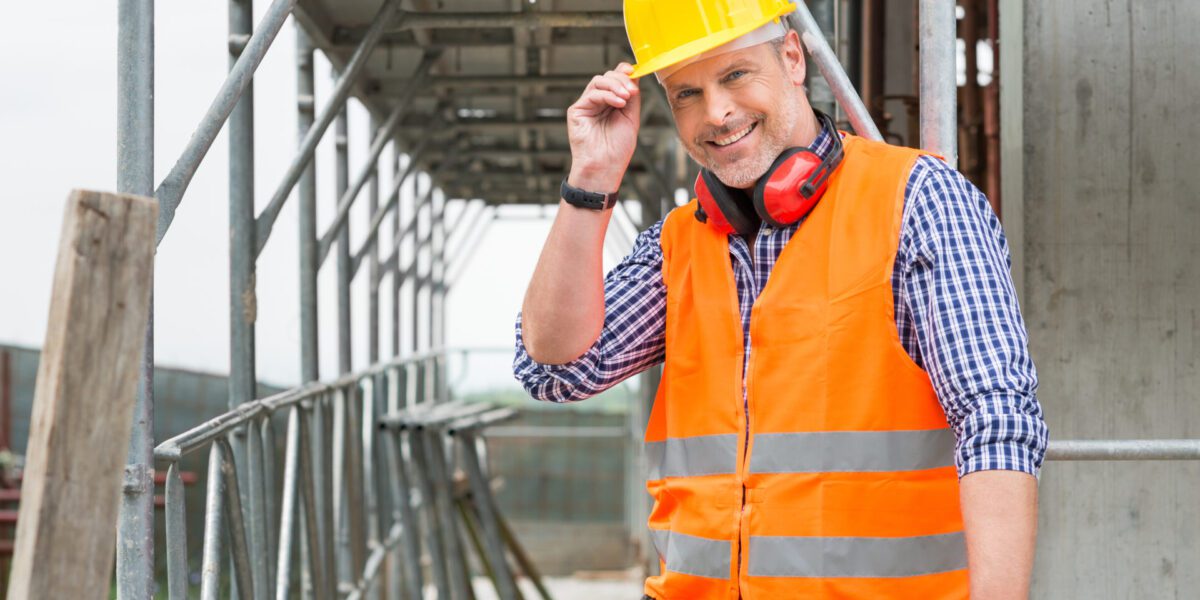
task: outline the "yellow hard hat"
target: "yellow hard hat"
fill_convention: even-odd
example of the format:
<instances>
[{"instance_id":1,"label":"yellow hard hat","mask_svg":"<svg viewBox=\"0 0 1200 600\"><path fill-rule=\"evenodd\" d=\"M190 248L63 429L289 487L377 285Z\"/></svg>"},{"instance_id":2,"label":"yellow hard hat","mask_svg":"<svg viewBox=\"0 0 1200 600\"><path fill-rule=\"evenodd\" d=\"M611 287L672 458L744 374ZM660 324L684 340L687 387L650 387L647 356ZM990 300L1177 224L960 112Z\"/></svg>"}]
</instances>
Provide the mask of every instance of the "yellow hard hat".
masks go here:
<instances>
[{"instance_id":1,"label":"yellow hard hat","mask_svg":"<svg viewBox=\"0 0 1200 600\"><path fill-rule=\"evenodd\" d=\"M624 21L630 44L637 62L631 77L639 78L721 46L791 12L795 8L789 0L624 0Z\"/></svg>"}]
</instances>

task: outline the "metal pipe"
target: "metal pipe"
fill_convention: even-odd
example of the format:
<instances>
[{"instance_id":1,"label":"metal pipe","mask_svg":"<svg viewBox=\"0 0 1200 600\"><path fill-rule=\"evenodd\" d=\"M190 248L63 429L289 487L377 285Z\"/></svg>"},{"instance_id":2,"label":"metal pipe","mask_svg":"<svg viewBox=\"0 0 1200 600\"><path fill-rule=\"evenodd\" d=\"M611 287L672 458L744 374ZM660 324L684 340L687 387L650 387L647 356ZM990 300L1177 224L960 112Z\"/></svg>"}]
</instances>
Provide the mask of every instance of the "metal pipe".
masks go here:
<instances>
[{"instance_id":1,"label":"metal pipe","mask_svg":"<svg viewBox=\"0 0 1200 600\"><path fill-rule=\"evenodd\" d=\"M418 145L411 156L409 163L405 170L393 181L392 188L387 201L381 209L372 212L371 218L365 240L354 254L352 264L356 265L353 271L357 272L357 267L365 254L375 248L379 229L386 215L393 210L398 211L399 195L401 186L417 168L417 162L425 146L425 140Z\"/></svg>"},{"instance_id":2,"label":"metal pipe","mask_svg":"<svg viewBox=\"0 0 1200 600\"><path fill-rule=\"evenodd\" d=\"M205 521L203 540L203 555L201 569L201 598L205 600L217 600L220 596L221 574L220 576L221 563L224 556L222 528L224 520L224 480L222 476L222 465L224 458L222 447L214 442L210 447L206 488Z\"/></svg>"},{"instance_id":3,"label":"metal pipe","mask_svg":"<svg viewBox=\"0 0 1200 600\"><path fill-rule=\"evenodd\" d=\"M243 405L195 426L191 429L162 442L155 450L154 457L160 460L173 461L205 445L264 413L280 410L308 401L315 401L321 396L351 384L365 376L383 372L401 366L419 363L445 351L439 349L432 349L426 352L417 353L371 366L356 373L341 377L329 383L312 383Z\"/></svg>"},{"instance_id":4,"label":"metal pipe","mask_svg":"<svg viewBox=\"0 0 1200 600\"><path fill-rule=\"evenodd\" d=\"M855 90L833 50L804 2L794 0L795 10L788 15L788 21L792 29L796 30L841 107L845 110L852 127L858 135L874 140L881 140L882 137L865 106Z\"/></svg>"},{"instance_id":5,"label":"metal pipe","mask_svg":"<svg viewBox=\"0 0 1200 600\"><path fill-rule=\"evenodd\" d=\"M984 190L995 213L1003 220L1000 173L1001 169L1000 158L1001 151L1000 140L1000 80L1001 76L999 44L999 0L986 0L988 31L987 36L992 48L992 78L983 95L984 129L984 147L986 176Z\"/></svg>"},{"instance_id":6,"label":"metal pipe","mask_svg":"<svg viewBox=\"0 0 1200 600\"><path fill-rule=\"evenodd\" d=\"M247 539L247 534L239 489L238 474L231 447L227 438L219 438L215 444L229 460L221 460L221 475L224 481L226 502L229 510L226 515L235 580L241 597L253 600L255 592L251 570L250 548Z\"/></svg>"},{"instance_id":7,"label":"metal pipe","mask_svg":"<svg viewBox=\"0 0 1200 600\"><path fill-rule=\"evenodd\" d=\"M420 539L421 530L418 518L412 504L412 479L401 451L402 445L401 432L385 432L381 437L384 453L386 457L396 520L403 525L405 534L402 561L402 565L409 596L415 599L423 598L424 585L420 559L421 555Z\"/></svg>"},{"instance_id":8,"label":"metal pipe","mask_svg":"<svg viewBox=\"0 0 1200 600\"><path fill-rule=\"evenodd\" d=\"M273 595L269 588L270 584L268 565L270 553L268 549L266 527L267 515L266 500L267 488L264 470L265 454L261 438L253 421L247 425L245 432L246 452L246 481L249 487L248 496L250 504L245 513L245 517L248 537L248 547L254 598L267 598Z\"/></svg>"},{"instance_id":9,"label":"metal pipe","mask_svg":"<svg viewBox=\"0 0 1200 600\"><path fill-rule=\"evenodd\" d=\"M400 356L402 352L401 342L402 336L402 305L400 294L402 281L399 276L399 260L387 266L392 276L390 297L392 310L391 347L393 358ZM402 184L401 173L408 170L401 168L401 158L400 145L397 140L394 144L395 163L393 181ZM401 211L398 201L393 212L393 240L399 240L401 229ZM395 395L399 393L398 382L394 381L389 387L389 395ZM388 411L392 409L393 405L390 399ZM396 186L398 199L400 186ZM394 253L398 256L399 250ZM396 379L400 379L397 373Z\"/></svg>"},{"instance_id":10,"label":"metal pipe","mask_svg":"<svg viewBox=\"0 0 1200 600\"><path fill-rule=\"evenodd\" d=\"M152 0L118 0L117 83L117 188L118 192L154 197L154 4ZM153 377L154 373L153 326L153 294L151 294L150 313L144 332L145 345L141 359L119 514L119 540L116 551L116 595L122 600L152 597L154 584L153 425Z\"/></svg>"},{"instance_id":11,"label":"metal pipe","mask_svg":"<svg viewBox=\"0 0 1200 600\"><path fill-rule=\"evenodd\" d=\"M300 176L311 160L318 143L334 119L341 113L353 85L356 81L379 40L385 27L393 20L399 8L401 0L386 0L378 10L366 35L358 46L342 71L342 75L338 80L331 95L313 124L307 131L298 152L294 157L272 198L256 220L256 238L259 254L268 239L279 213Z\"/></svg>"},{"instance_id":12,"label":"metal pipe","mask_svg":"<svg viewBox=\"0 0 1200 600\"><path fill-rule=\"evenodd\" d=\"M264 492L264 519L266 534L266 545L263 551L266 569L267 592L260 597L268 598L275 596L274 585L276 579L275 574L276 562L271 560L272 554L278 546L278 535L277 524L272 517L280 513L279 501L275 493L276 471L276 461L274 428L271 419L268 415L262 419L258 434L261 439L261 446L264 450L262 454L262 468Z\"/></svg>"},{"instance_id":13,"label":"metal pipe","mask_svg":"<svg viewBox=\"0 0 1200 600\"><path fill-rule=\"evenodd\" d=\"M274 0L246 45L188 143L170 172L159 185L155 193L160 203L157 233L157 240L160 244L174 217L175 213L194 174L244 91L250 84L257 68L298 0Z\"/></svg>"},{"instance_id":14,"label":"metal pipe","mask_svg":"<svg viewBox=\"0 0 1200 600\"><path fill-rule=\"evenodd\" d=\"M445 552L443 548L440 530L445 524L435 512L429 512L427 522L429 526L425 531L431 562L430 564L438 598L451 598L451 593ZM421 433L413 431L407 437L408 445L414 466L417 470L416 479L422 502L421 508L436 512L437 497L438 492L432 482L435 475L430 472L429 462L426 457L426 446ZM402 439L398 431L396 439Z\"/></svg>"},{"instance_id":15,"label":"metal pipe","mask_svg":"<svg viewBox=\"0 0 1200 600\"><path fill-rule=\"evenodd\" d=\"M466 469L475 505L483 531L486 549L490 555L490 561L498 594L501 600L516 600L520 597L515 580L506 560L502 535L496 520L496 507L493 500L489 483L483 469L475 443L476 437L469 432L460 432L463 463Z\"/></svg>"},{"instance_id":16,"label":"metal pipe","mask_svg":"<svg viewBox=\"0 0 1200 600\"><path fill-rule=\"evenodd\" d=\"M346 450L347 446L346 417L346 390L338 389L333 393L332 415L331 478L330 483L332 502L333 542L334 564L330 566L336 574L336 584L339 588L350 574L348 529L346 525L346 504L345 500L346 482Z\"/></svg>"},{"instance_id":17,"label":"metal pipe","mask_svg":"<svg viewBox=\"0 0 1200 600\"><path fill-rule=\"evenodd\" d=\"M334 219L322 236L318 246L318 265L323 262L335 238L345 224L352 206L364 185L369 181L374 181L377 173L377 162L388 142L393 139L396 130L405 111L411 102L414 92L435 61L437 54L427 53L419 65L413 79L413 83L382 125L373 126L374 137L368 152L368 159L356 177L353 184L340 194Z\"/></svg>"},{"instance_id":18,"label":"metal pipe","mask_svg":"<svg viewBox=\"0 0 1200 600\"><path fill-rule=\"evenodd\" d=\"M171 600L187 600L189 580L186 535L186 511L183 482L180 476L178 463L171 463L168 468L165 489L166 514L165 518L167 553L168 596Z\"/></svg>"},{"instance_id":19,"label":"metal pipe","mask_svg":"<svg viewBox=\"0 0 1200 600\"><path fill-rule=\"evenodd\" d=\"M346 459L345 468L346 508L344 512L348 522L349 561L350 573L353 576L362 572L365 565L367 542L364 481L367 475L365 464L364 433L359 397L365 393L356 386L349 389L345 399L345 425Z\"/></svg>"},{"instance_id":20,"label":"metal pipe","mask_svg":"<svg viewBox=\"0 0 1200 600\"><path fill-rule=\"evenodd\" d=\"M316 596L334 598L338 581L338 573L335 555L336 532L334 524L334 488L338 485L333 474L333 432L331 394L336 393L337 387L323 394L313 403L314 409L314 465L317 511L320 527L320 553L317 558L321 563L325 586Z\"/></svg>"},{"instance_id":21,"label":"metal pipe","mask_svg":"<svg viewBox=\"0 0 1200 600\"><path fill-rule=\"evenodd\" d=\"M299 439L299 407L294 407L289 411L285 447L285 453L282 489L282 505L280 513L279 536L278 545L273 547L277 556L275 595L276 600L285 600L290 597L292 550L297 539L296 530L297 474L300 448Z\"/></svg>"},{"instance_id":22,"label":"metal pipe","mask_svg":"<svg viewBox=\"0 0 1200 600\"><path fill-rule=\"evenodd\" d=\"M309 429L309 416L308 411L296 405L291 411L298 423L299 441L299 466L301 493L304 517L304 529L308 551L308 563L305 567L311 575L314 595L319 596L327 589L326 574L322 557L321 528L317 495L316 468L317 462L314 458L315 449Z\"/></svg>"},{"instance_id":23,"label":"metal pipe","mask_svg":"<svg viewBox=\"0 0 1200 600\"><path fill-rule=\"evenodd\" d=\"M979 83L978 54L978 45L980 37L981 19L980 0L969 0L963 3L964 16L960 23L961 37L964 43L965 83L962 90L962 107L963 117L960 130L955 133L961 133L960 158L963 173L971 181L982 188L983 148L982 130L983 126L983 107L982 89Z\"/></svg>"},{"instance_id":24,"label":"metal pipe","mask_svg":"<svg viewBox=\"0 0 1200 600\"><path fill-rule=\"evenodd\" d=\"M300 297L300 327L301 377L304 383L319 380L317 294L317 280L318 266L317 257L315 156L302 171L298 184L299 219ZM301 147L314 123L314 52L312 42L304 28L297 24L296 35L298 141Z\"/></svg>"},{"instance_id":25,"label":"metal pipe","mask_svg":"<svg viewBox=\"0 0 1200 600\"><path fill-rule=\"evenodd\" d=\"M425 453L429 460L428 464L433 485L438 491L435 501L435 513L439 519L449 572L451 595L455 600L467 600L470 596L470 581L465 558L465 552L461 545L461 537L458 530L458 522L453 512L454 490L450 483L452 476L445 457L441 436L436 430L426 429L416 433L425 447Z\"/></svg>"},{"instance_id":26,"label":"metal pipe","mask_svg":"<svg viewBox=\"0 0 1200 600\"><path fill-rule=\"evenodd\" d=\"M351 345L351 333L352 332L350 286L352 276L350 260L350 234L348 225L340 228L338 236L337 273L338 354L339 374L349 374L352 368ZM339 196L344 195L349 186L348 129L348 111L344 105L337 118L335 151L336 181L336 189Z\"/></svg>"},{"instance_id":27,"label":"metal pipe","mask_svg":"<svg viewBox=\"0 0 1200 600\"><path fill-rule=\"evenodd\" d=\"M380 491L377 486L377 450L375 442L376 431L375 418L383 391L381 385L382 375L374 375L363 380L364 385L361 415L358 429L361 448L362 482L361 486L362 500L360 507L365 528L364 551L372 551L381 544L379 511ZM376 305L375 326L372 328L376 355L378 354L378 311L377 286L375 286ZM368 592L378 591L375 585L367 585ZM365 571L370 571L369 557ZM373 598L377 598L377 594L370 594ZM371 363L378 360L377 355Z\"/></svg>"},{"instance_id":28,"label":"metal pipe","mask_svg":"<svg viewBox=\"0 0 1200 600\"><path fill-rule=\"evenodd\" d=\"M380 312L378 279L380 270L378 251L374 249L369 253L368 302L368 364L376 364L380 359ZM379 171L377 159L370 161L371 173L368 194L368 211L372 214L378 211L379 199ZM373 131L380 132L380 127L373 116L371 122Z\"/></svg>"},{"instance_id":29,"label":"metal pipe","mask_svg":"<svg viewBox=\"0 0 1200 600\"><path fill-rule=\"evenodd\" d=\"M957 168L957 95L955 58L956 28L955 0L919 0L919 20L918 29L920 60L920 85L921 145L923 149L942 156L950 167Z\"/></svg>"},{"instance_id":30,"label":"metal pipe","mask_svg":"<svg viewBox=\"0 0 1200 600\"><path fill-rule=\"evenodd\" d=\"M1046 460L1078 461L1115 460L1200 460L1200 439L1177 439L1175 440L1068 440L1052 441L1047 451Z\"/></svg>"},{"instance_id":31,"label":"metal pipe","mask_svg":"<svg viewBox=\"0 0 1200 600\"><path fill-rule=\"evenodd\" d=\"M229 271L230 375L228 381L229 396L227 400L230 408L255 399L255 335L256 305L254 243L254 124L253 82L249 79L241 89L241 97L228 115L229 161ZM229 0L229 36L249 36L252 32L252 0ZM231 78L241 59L242 53L235 48L230 48L229 63Z\"/></svg>"},{"instance_id":32,"label":"metal pipe","mask_svg":"<svg viewBox=\"0 0 1200 600\"><path fill-rule=\"evenodd\" d=\"M428 83L422 91L427 94L442 91L480 88L485 89L515 89L557 87L580 89L589 84L594 74L558 74L536 75L473 74L475 75L441 75L428 77L424 83ZM383 96L392 96L413 87L414 79L407 77L386 77L374 80L375 87L371 92Z\"/></svg>"},{"instance_id":33,"label":"metal pipe","mask_svg":"<svg viewBox=\"0 0 1200 600\"><path fill-rule=\"evenodd\" d=\"M573 11L571 12L406 12L402 23L390 29L390 31L402 31L418 29L453 29L508 28L518 27L531 28L624 28L624 15L618 11Z\"/></svg>"}]
</instances>

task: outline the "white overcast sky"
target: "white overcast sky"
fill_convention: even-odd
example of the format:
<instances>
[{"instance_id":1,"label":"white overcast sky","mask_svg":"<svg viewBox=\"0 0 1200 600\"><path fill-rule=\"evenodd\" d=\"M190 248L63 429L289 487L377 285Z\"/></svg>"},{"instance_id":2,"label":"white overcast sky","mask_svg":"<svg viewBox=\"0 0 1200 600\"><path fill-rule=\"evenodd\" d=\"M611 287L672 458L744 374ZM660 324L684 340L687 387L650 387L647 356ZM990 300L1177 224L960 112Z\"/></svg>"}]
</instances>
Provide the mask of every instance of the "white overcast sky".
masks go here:
<instances>
[{"instance_id":1,"label":"white overcast sky","mask_svg":"<svg viewBox=\"0 0 1200 600\"><path fill-rule=\"evenodd\" d=\"M66 0L9 4L4 11L5 31L0 37L0 301L0 342L37 347L42 346L64 202L71 188L116 189L116 1ZM228 371L228 268L227 137L221 133L193 181L155 260L156 363L212 372ZM227 73L227 6L220 2L156 2L156 181L170 169ZM450 297L448 343L452 346L512 347L512 322L549 224L549 220L498 221L481 243L475 257ZM294 197L283 211L258 265L258 375L261 380L286 386L299 382L297 218ZM272 192L295 149L294 28L289 21L264 60L255 79L256 194L259 211ZM321 367L324 377L337 371L333 260L328 260L320 278ZM318 150L318 230L323 231L335 205L331 139ZM354 362L356 369L367 364L365 280L354 286ZM354 101L350 112L351 173L365 160L368 128L366 112ZM497 385L512 380L505 369L510 356L496 356L484 377ZM355 240L360 240L367 219L365 191L351 216ZM318 105L331 89L328 63L317 58ZM256 21L269 3L256 1ZM390 150L380 164L390 165Z\"/></svg>"}]
</instances>

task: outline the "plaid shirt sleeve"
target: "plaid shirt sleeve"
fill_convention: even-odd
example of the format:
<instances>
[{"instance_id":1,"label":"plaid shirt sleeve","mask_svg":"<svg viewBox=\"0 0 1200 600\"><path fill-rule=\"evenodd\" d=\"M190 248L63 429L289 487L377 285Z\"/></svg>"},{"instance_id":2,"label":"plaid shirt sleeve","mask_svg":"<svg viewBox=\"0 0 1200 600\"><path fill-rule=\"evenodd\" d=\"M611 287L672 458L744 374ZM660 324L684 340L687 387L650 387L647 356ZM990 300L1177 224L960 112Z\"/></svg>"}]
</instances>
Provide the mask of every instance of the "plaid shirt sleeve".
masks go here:
<instances>
[{"instance_id":1,"label":"plaid shirt sleeve","mask_svg":"<svg viewBox=\"0 0 1200 600\"><path fill-rule=\"evenodd\" d=\"M899 303L897 321L911 328L900 335L917 340L919 362L928 373L958 440L956 463L960 477L980 470L1015 470L1037 475L1043 461L1049 435L1036 394L1038 377L1028 350L1028 340L1011 275L1011 262L1004 232L986 197L960 173L932 157L921 157L910 179L897 263L904 301Z\"/></svg>"},{"instance_id":2,"label":"plaid shirt sleeve","mask_svg":"<svg viewBox=\"0 0 1200 600\"><path fill-rule=\"evenodd\" d=\"M661 220L639 235L630 254L605 277L605 323L597 340L582 356L566 364L550 365L537 363L528 355L522 339L521 316L516 321L516 349L513 367L515 377L532 397L539 400L559 403L578 401L591 397L652 366L663 361L665 344L666 290L662 277Z\"/></svg>"}]
</instances>

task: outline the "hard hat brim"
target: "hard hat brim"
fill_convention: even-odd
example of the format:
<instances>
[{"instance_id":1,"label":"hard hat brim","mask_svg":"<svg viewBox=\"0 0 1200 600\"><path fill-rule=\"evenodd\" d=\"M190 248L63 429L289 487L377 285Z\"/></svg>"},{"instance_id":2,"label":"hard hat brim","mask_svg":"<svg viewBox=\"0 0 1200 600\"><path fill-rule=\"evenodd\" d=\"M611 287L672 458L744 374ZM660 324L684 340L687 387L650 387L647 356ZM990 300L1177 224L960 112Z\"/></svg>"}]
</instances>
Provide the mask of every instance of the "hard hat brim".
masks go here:
<instances>
[{"instance_id":1,"label":"hard hat brim","mask_svg":"<svg viewBox=\"0 0 1200 600\"><path fill-rule=\"evenodd\" d=\"M792 12L794 7L789 3L775 14L761 21L753 21L737 27L720 31L672 49L657 56L650 60L635 65L630 77L636 79L649 75L680 62L709 51L732 41L772 21Z\"/></svg>"}]
</instances>

